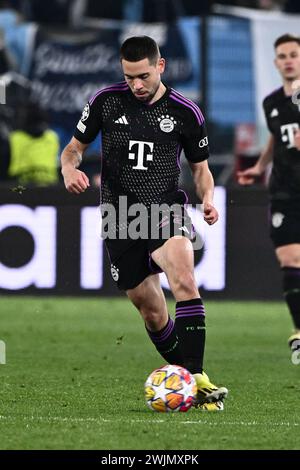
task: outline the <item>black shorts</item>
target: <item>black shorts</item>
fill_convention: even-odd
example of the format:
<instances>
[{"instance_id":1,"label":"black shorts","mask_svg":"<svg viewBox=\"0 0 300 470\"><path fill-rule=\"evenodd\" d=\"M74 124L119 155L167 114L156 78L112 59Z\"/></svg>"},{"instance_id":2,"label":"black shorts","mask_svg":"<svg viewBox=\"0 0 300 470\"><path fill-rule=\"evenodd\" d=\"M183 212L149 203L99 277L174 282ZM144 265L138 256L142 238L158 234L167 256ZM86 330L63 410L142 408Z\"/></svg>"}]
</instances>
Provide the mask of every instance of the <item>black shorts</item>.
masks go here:
<instances>
[{"instance_id":1,"label":"black shorts","mask_svg":"<svg viewBox=\"0 0 300 470\"><path fill-rule=\"evenodd\" d=\"M298 201L272 201L270 208L270 235L275 248L289 244L300 243L300 200Z\"/></svg>"},{"instance_id":2,"label":"black shorts","mask_svg":"<svg viewBox=\"0 0 300 470\"><path fill-rule=\"evenodd\" d=\"M176 236L184 236L192 240L195 238L195 232L191 220L185 209L182 207L182 217L175 216L172 212L162 214L160 218L160 229L157 237L154 238L149 236L147 239L139 238L135 240L129 238L125 239L105 239L105 243L111 263L111 274L119 289L124 290L133 289L141 283L148 276L162 272L158 265L152 260L151 253L160 247L170 238Z\"/></svg>"}]
</instances>

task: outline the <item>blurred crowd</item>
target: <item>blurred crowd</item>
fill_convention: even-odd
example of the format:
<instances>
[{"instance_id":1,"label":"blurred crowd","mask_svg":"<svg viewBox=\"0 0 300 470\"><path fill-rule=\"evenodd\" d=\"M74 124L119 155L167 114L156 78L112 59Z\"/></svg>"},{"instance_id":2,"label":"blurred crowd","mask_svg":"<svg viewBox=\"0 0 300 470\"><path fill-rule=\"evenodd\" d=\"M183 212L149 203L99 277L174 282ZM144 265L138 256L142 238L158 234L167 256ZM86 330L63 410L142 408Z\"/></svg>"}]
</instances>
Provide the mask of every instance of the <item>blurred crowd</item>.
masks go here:
<instances>
[{"instance_id":1,"label":"blurred crowd","mask_svg":"<svg viewBox=\"0 0 300 470\"><path fill-rule=\"evenodd\" d=\"M116 19L134 19L147 22L156 21L168 21L177 16L191 16L212 12L215 4L253 8L269 10L279 10L287 12L300 12L300 3L296 0L218 0L216 1L204 0L197 2L193 0L115 0L112 2L100 2L96 0L53 0L50 2L43 2L39 0L0 0L0 9L12 10L26 21L32 21L45 24L65 24L74 25L78 24L83 16L90 17Z\"/></svg>"},{"instance_id":2,"label":"blurred crowd","mask_svg":"<svg viewBox=\"0 0 300 470\"><path fill-rule=\"evenodd\" d=\"M39 0L0 0L0 86L5 86L6 92L6 105L0 104L0 183L13 181L17 184L27 184L42 185L57 184L59 180L58 162L59 144L59 139L55 132L50 128L49 119L46 112L40 108L38 104L31 99L30 86L28 79L21 74L18 55L11 53L10 41L11 37L10 32L14 32L13 41L21 44L24 36L16 34L16 25L26 25L34 23L52 28L80 28L83 18L93 18L153 22L169 22L179 17L186 16L194 16L212 13L215 4L272 10L279 10L287 12L300 12L300 3L294 0L256 0L252 1L242 0L220 0L216 2L205 0L198 2L194 0L115 0L111 2L101 2L94 0L53 0L46 2ZM19 51L17 46L14 51Z\"/></svg>"}]
</instances>

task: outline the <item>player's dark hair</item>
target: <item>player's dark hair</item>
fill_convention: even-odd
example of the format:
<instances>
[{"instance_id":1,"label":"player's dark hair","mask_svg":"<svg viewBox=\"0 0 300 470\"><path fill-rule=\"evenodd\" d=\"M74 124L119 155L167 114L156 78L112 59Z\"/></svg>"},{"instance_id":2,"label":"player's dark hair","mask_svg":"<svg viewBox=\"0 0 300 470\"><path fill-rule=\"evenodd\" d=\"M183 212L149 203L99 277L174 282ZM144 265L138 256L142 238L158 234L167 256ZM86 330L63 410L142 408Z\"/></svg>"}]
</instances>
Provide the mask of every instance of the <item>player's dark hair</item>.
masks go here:
<instances>
[{"instance_id":1,"label":"player's dark hair","mask_svg":"<svg viewBox=\"0 0 300 470\"><path fill-rule=\"evenodd\" d=\"M285 34L277 38L274 44L274 48L276 49L279 45L290 42L296 42L300 47L300 37L298 36L293 35L289 34Z\"/></svg>"},{"instance_id":2,"label":"player's dark hair","mask_svg":"<svg viewBox=\"0 0 300 470\"><path fill-rule=\"evenodd\" d=\"M130 62L137 62L146 58L148 58L150 64L154 65L160 57L160 53L159 48L157 44L151 37L145 36L135 36L129 38L125 40L121 47L120 52L120 58Z\"/></svg>"}]
</instances>

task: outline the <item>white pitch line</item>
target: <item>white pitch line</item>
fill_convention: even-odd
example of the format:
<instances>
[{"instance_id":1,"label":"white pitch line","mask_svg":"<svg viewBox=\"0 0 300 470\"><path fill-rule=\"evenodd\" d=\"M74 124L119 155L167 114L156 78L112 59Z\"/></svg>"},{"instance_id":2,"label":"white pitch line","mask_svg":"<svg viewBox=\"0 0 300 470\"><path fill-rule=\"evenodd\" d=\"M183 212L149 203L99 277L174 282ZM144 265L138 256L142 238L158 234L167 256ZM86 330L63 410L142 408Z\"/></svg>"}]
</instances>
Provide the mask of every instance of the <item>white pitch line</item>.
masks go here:
<instances>
[{"instance_id":1,"label":"white pitch line","mask_svg":"<svg viewBox=\"0 0 300 470\"><path fill-rule=\"evenodd\" d=\"M224 425L233 426L275 426L273 427L282 426L291 427L295 426L295 427L300 425L300 423L278 422L254 422L243 422L245 421L237 422L232 422L228 421L220 422L213 422L215 423L204 421L184 421L186 422L182 422L182 424L204 424L205 426L209 425L214 426Z\"/></svg>"},{"instance_id":2,"label":"white pitch line","mask_svg":"<svg viewBox=\"0 0 300 470\"><path fill-rule=\"evenodd\" d=\"M186 421L182 421L175 424L192 424L210 426L217 426L221 425L230 426L285 426L287 427L300 426L300 423L278 422L280 423L274 422L275 423L267 422L247 422L241 421L231 422L233 421L214 422L199 420L190 420ZM139 422L148 423L165 423L170 422L167 420L131 420L135 423Z\"/></svg>"},{"instance_id":3,"label":"white pitch line","mask_svg":"<svg viewBox=\"0 0 300 470\"><path fill-rule=\"evenodd\" d=\"M24 421L64 422L81 423L87 422L96 423L110 423L123 422L123 419L108 419L100 417L96 418L92 417L70 417L48 416L50 417L42 416L8 416L0 415L0 421L15 421L20 419ZM210 426L216 427L221 425L226 426L253 426L284 427L296 427L300 426L300 423L280 422L260 422L254 421L250 422L240 421L224 421L212 422L205 420L187 420L185 421L181 421L175 424L194 425L192 424ZM132 419L128 422L135 423L153 424L170 423L170 421L166 419Z\"/></svg>"}]
</instances>

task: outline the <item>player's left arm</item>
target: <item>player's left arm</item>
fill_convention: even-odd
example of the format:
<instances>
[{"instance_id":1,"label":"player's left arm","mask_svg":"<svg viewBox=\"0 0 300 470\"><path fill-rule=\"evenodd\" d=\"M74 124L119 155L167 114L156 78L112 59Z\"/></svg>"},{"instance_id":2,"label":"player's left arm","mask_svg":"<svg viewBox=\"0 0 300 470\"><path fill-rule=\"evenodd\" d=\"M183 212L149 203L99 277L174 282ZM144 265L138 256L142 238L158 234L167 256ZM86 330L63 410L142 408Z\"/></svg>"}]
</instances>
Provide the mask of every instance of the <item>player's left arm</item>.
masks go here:
<instances>
[{"instance_id":1,"label":"player's left arm","mask_svg":"<svg viewBox=\"0 0 300 470\"><path fill-rule=\"evenodd\" d=\"M189 161L192 172L197 195L201 200L203 204L204 212L204 220L210 225L214 224L218 219L218 213L216 209L213 204L214 186L214 182L213 177L210 171L207 160L195 163Z\"/></svg>"},{"instance_id":2,"label":"player's left arm","mask_svg":"<svg viewBox=\"0 0 300 470\"><path fill-rule=\"evenodd\" d=\"M186 124L182 138L182 145L187 159L192 171L195 185L196 192L203 204L204 210L204 220L210 225L214 224L218 219L218 213L213 204L214 186L214 181L208 165L209 151L208 138L205 124L205 120L200 110L194 103L188 112L186 119Z\"/></svg>"}]
</instances>

